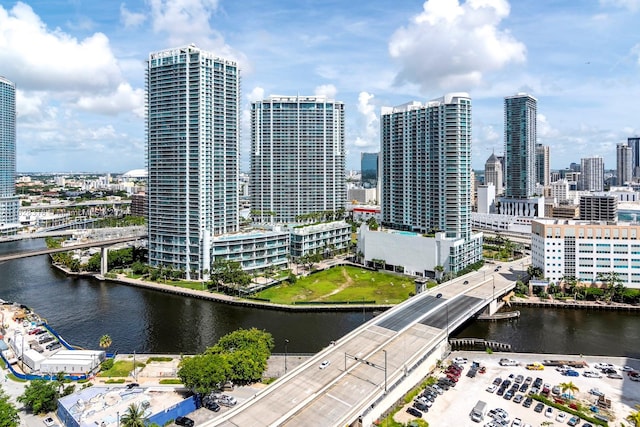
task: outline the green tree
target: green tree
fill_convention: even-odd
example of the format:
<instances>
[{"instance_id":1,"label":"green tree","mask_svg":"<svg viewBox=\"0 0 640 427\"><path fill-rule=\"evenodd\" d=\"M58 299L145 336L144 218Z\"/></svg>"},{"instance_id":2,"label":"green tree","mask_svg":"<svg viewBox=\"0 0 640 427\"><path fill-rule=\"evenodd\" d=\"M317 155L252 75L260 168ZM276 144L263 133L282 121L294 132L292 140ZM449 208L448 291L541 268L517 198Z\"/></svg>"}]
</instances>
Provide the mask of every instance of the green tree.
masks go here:
<instances>
[{"instance_id":1,"label":"green tree","mask_svg":"<svg viewBox=\"0 0 640 427\"><path fill-rule=\"evenodd\" d=\"M640 405L636 405L636 411L632 411L625 419L631 423L635 427L640 427Z\"/></svg>"},{"instance_id":2,"label":"green tree","mask_svg":"<svg viewBox=\"0 0 640 427\"><path fill-rule=\"evenodd\" d=\"M120 417L120 423L122 427L144 427L147 420L144 414L144 408L140 405L133 403L131 403L128 407L125 413Z\"/></svg>"},{"instance_id":3,"label":"green tree","mask_svg":"<svg viewBox=\"0 0 640 427\"><path fill-rule=\"evenodd\" d=\"M108 334L104 334L100 339L99 342L99 346L104 349L108 349L112 344L112 340L110 336Z\"/></svg>"},{"instance_id":4,"label":"green tree","mask_svg":"<svg viewBox=\"0 0 640 427\"><path fill-rule=\"evenodd\" d=\"M28 385L27 385L22 395L18 397L18 401L35 414L44 413L56 410L57 406L58 393L56 383L43 380L34 380Z\"/></svg>"},{"instance_id":5,"label":"green tree","mask_svg":"<svg viewBox=\"0 0 640 427\"><path fill-rule=\"evenodd\" d=\"M0 427L18 427L19 423L19 417L17 408L10 402L9 397L4 391L0 389Z\"/></svg>"},{"instance_id":6,"label":"green tree","mask_svg":"<svg viewBox=\"0 0 640 427\"><path fill-rule=\"evenodd\" d=\"M579 389L573 382L570 382L566 383L560 383L559 386L564 394L567 391L569 391L569 394L572 398L573 393L579 391Z\"/></svg>"},{"instance_id":7,"label":"green tree","mask_svg":"<svg viewBox=\"0 0 640 427\"><path fill-rule=\"evenodd\" d=\"M180 362L177 375L185 386L195 392L200 393L208 393L219 388L220 384L226 382L231 376L232 372L225 355L206 353L182 359Z\"/></svg>"}]
</instances>

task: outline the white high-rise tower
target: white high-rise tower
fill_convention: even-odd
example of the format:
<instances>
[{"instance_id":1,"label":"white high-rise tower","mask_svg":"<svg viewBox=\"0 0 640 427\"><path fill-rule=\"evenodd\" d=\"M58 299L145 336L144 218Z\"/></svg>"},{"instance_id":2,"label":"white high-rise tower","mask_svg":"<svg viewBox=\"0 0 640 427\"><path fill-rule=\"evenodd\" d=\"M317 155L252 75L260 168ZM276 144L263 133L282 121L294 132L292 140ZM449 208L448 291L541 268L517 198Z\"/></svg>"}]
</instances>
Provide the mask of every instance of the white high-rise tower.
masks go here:
<instances>
[{"instance_id":1,"label":"white high-rise tower","mask_svg":"<svg viewBox=\"0 0 640 427\"><path fill-rule=\"evenodd\" d=\"M16 163L16 95L15 84L4 77L0 76L0 234L15 234L19 226L19 200L15 193Z\"/></svg>"}]
</instances>

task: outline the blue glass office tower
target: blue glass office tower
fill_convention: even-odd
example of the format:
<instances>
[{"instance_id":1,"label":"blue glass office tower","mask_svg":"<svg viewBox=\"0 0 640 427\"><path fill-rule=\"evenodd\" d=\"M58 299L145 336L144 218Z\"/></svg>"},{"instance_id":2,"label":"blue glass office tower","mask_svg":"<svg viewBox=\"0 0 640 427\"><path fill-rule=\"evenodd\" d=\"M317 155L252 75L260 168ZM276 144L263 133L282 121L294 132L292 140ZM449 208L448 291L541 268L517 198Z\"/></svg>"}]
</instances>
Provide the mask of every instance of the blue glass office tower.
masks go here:
<instances>
[{"instance_id":1,"label":"blue glass office tower","mask_svg":"<svg viewBox=\"0 0 640 427\"><path fill-rule=\"evenodd\" d=\"M206 277L211 268L211 248L213 236L237 231L239 227L239 106L240 82L239 69L235 62L229 61L191 45L183 47L151 53L147 62L146 81L146 121L148 180L148 236L150 265L181 270L187 279L197 279Z\"/></svg>"},{"instance_id":2,"label":"blue glass office tower","mask_svg":"<svg viewBox=\"0 0 640 427\"><path fill-rule=\"evenodd\" d=\"M4 77L0 76L0 234L14 234L17 230L19 226L19 201L15 194L16 162L16 107L15 84Z\"/></svg>"},{"instance_id":3,"label":"blue glass office tower","mask_svg":"<svg viewBox=\"0 0 640 427\"><path fill-rule=\"evenodd\" d=\"M379 153L361 153L361 180L363 188L376 188L378 180L378 169Z\"/></svg>"},{"instance_id":4,"label":"blue glass office tower","mask_svg":"<svg viewBox=\"0 0 640 427\"><path fill-rule=\"evenodd\" d=\"M513 96L506 97L504 101L504 135L506 168L505 183L505 194L506 198L526 199L535 195L536 171L536 126L537 100L530 95L521 93Z\"/></svg>"}]
</instances>

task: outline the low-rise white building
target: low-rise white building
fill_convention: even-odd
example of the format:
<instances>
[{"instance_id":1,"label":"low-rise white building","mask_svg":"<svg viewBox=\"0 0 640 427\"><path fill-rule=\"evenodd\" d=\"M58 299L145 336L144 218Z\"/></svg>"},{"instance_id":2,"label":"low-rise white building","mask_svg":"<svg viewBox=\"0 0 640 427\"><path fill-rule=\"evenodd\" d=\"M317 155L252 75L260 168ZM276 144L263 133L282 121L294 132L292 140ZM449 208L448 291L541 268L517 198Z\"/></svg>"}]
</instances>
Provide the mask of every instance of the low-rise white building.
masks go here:
<instances>
[{"instance_id":1,"label":"low-rise white building","mask_svg":"<svg viewBox=\"0 0 640 427\"><path fill-rule=\"evenodd\" d=\"M560 219L542 219L532 221L532 265L542 269L545 278L556 284L566 277L575 277L579 282L593 283L597 281L598 273L617 273L625 287L640 288L640 225L624 223L599 223Z\"/></svg>"},{"instance_id":2,"label":"low-rise white building","mask_svg":"<svg viewBox=\"0 0 640 427\"><path fill-rule=\"evenodd\" d=\"M305 255L319 251L329 251L334 254L347 250L351 237L351 226L347 223L343 221L335 221L327 223L308 225L299 225L291 228L291 247L290 251L293 258L298 258Z\"/></svg>"},{"instance_id":3,"label":"low-rise white building","mask_svg":"<svg viewBox=\"0 0 640 427\"><path fill-rule=\"evenodd\" d=\"M365 264L371 264L378 260L383 260L387 266L394 266L395 271L422 277L433 277L436 266L442 266L445 272L457 272L468 266L482 259L482 233L474 233L467 242L463 239L447 238L444 232L435 233L433 237L414 232L385 229L373 231L364 223L358 230L358 251L362 254Z\"/></svg>"},{"instance_id":4,"label":"low-rise white building","mask_svg":"<svg viewBox=\"0 0 640 427\"><path fill-rule=\"evenodd\" d=\"M274 227L273 231L259 229L237 233L220 235L212 239L212 266L216 259L223 259L240 262L242 270L249 272L255 271L260 272L271 267L279 268L287 266L288 260L290 235L288 231Z\"/></svg>"}]
</instances>

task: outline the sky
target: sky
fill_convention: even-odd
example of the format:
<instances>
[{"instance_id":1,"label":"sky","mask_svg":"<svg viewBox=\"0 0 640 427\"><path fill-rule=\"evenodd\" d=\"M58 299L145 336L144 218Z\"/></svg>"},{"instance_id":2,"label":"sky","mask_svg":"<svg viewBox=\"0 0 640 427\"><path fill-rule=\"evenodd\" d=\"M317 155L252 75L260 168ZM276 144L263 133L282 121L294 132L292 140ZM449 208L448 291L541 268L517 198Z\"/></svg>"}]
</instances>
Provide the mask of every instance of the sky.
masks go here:
<instances>
[{"instance_id":1,"label":"sky","mask_svg":"<svg viewBox=\"0 0 640 427\"><path fill-rule=\"evenodd\" d=\"M495 0L363 1L331 0L149 0L122 1L68 0L28 0L20 2L0 0L0 74L17 84L17 172L122 172L146 167L144 122L145 70L149 52L192 44L240 64L242 81L241 170L249 170L250 129L248 124L250 103L273 95L325 95L345 103L347 169L360 170L360 153L379 151L379 121L381 107L435 99L449 92L468 92L472 99L473 117L472 167L480 170L491 153L503 154L503 97L526 91L538 100L537 142L550 146L551 169L563 169L585 157L602 156L607 169L615 169L616 144L640 133L638 98L640 94L640 31L636 30L640 12L640 0L552 0L518 1Z\"/></svg>"}]
</instances>

